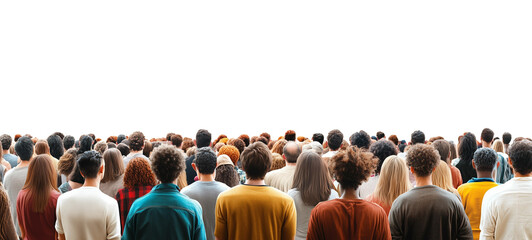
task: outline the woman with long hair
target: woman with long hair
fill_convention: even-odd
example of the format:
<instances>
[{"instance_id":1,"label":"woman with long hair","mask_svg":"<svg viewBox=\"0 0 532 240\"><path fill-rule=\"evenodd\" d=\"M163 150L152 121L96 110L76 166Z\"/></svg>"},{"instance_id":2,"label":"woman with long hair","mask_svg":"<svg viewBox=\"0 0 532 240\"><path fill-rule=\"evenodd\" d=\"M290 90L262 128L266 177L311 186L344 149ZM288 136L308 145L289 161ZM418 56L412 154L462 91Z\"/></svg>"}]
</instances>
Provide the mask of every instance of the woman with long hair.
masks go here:
<instances>
[{"instance_id":1,"label":"woman with long hair","mask_svg":"<svg viewBox=\"0 0 532 240\"><path fill-rule=\"evenodd\" d=\"M387 215L388 215L394 200L400 195L411 189L411 184L409 178L409 172L405 160L397 156L393 155L386 158L382 165L379 179L374 192L366 198L366 200L380 205L385 211Z\"/></svg>"},{"instance_id":2,"label":"woman with long hair","mask_svg":"<svg viewBox=\"0 0 532 240\"><path fill-rule=\"evenodd\" d=\"M152 187L156 185L156 181L154 173L151 170L150 164L143 158L134 158L129 162L127 166L124 174L123 179L124 188L118 191L115 197L118 203L119 207L120 216L122 231L123 232L125 223L131 206L135 200L143 196L151 191Z\"/></svg>"},{"instance_id":3,"label":"woman with long hair","mask_svg":"<svg viewBox=\"0 0 532 240\"><path fill-rule=\"evenodd\" d=\"M38 155L44 154L49 155L56 169L58 168L58 162L59 160L54 157L50 154L50 148L47 141L40 139L42 140L38 140L35 145L35 154Z\"/></svg>"},{"instance_id":4,"label":"woman with long hair","mask_svg":"<svg viewBox=\"0 0 532 240\"><path fill-rule=\"evenodd\" d=\"M123 179L125 170L124 169L124 164L121 152L117 149L113 148L105 151L103 155L103 158L105 162L105 166L104 175L101 181L100 188L101 191L111 197L115 197L119 189L125 188L124 187Z\"/></svg>"},{"instance_id":5,"label":"woman with long hair","mask_svg":"<svg viewBox=\"0 0 532 240\"><path fill-rule=\"evenodd\" d=\"M303 153L298 157L293 180L293 188L288 191L288 195L293 198L296 207L297 217L297 226L295 239L306 239L308 226L308 223L312 209L320 202L338 198L338 194L334 189L333 183L329 173L327 167L321 158L316 152L308 151Z\"/></svg>"},{"instance_id":6,"label":"woman with long hair","mask_svg":"<svg viewBox=\"0 0 532 240\"><path fill-rule=\"evenodd\" d=\"M0 239L11 240L18 240L18 238L11 216L8 196L4 189L4 188L1 182L0 185Z\"/></svg>"},{"instance_id":7,"label":"woman with long hair","mask_svg":"<svg viewBox=\"0 0 532 240\"><path fill-rule=\"evenodd\" d=\"M451 171L449 167L446 162L440 161L439 161L435 169L432 174L432 184L441 188L454 194L460 198L460 196L457 190L458 189L455 189L453 185Z\"/></svg>"},{"instance_id":8,"label":"woman with long hair","mask_svg":"<svg viewBox=\"0 0 532 240\"><path fill-rule=\"evenodd\" d=\"M232 187L237 186L240 182L240 178L237 172L234 168L234 164L228 155L223 154L217 157L217 166L215 170L215 180L219 182L225 183L227 186Z\"/></svg>"},{"instance_id":9,"label":"woman with long hair","mask_svg":"<svg viewBox=\"0 0 532 240\"><path fill-rule=\"evenodd\" d=\"M22 239L57 239L55 228L56 216L56 210L57 200L60 194L57 188L57 174L52 162L51 156L45 154L41 154L34 158L30 163L28 169L28 173L25 184L18 196L17 201L17 216L21 232Z\"/></svg>"},{"instance_id":10,"label":"woman with long hair","mask_svg":"<svg viewBox=\"0 0 532 240\"><path fill-rule=\"evenodd\" d=\"M477 143L475 135L469 132L463 136L463 137L459 144L458 150L459 158L459 162L455 165L460 171L462 178L463 183L466 183L474 177L476 177L476 170L473 168L472 163L474 153L477 149Z\"/></svg>"}]
</instances>

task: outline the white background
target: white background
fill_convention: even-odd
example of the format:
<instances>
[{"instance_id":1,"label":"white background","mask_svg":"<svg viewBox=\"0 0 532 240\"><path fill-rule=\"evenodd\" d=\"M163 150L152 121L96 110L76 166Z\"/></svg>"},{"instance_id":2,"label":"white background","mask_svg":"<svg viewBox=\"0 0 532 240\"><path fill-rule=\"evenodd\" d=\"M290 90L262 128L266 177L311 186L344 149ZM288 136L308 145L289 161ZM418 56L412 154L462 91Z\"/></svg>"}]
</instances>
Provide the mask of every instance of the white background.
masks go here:
<instances>
[{"instance_id":1,"label":"white background","mask_svg":"<svg viewBox=\"0 0 532 240\"><path fill-rule=\"evenodd\" d=\"M29 133L43 139L56 130L76 136L91 132L104 139L108 136L141 130L149 137L161 137L170 131L193 137L198 128L210 129L214 137L223 132L233 138L244 132L252 136L268 131L274 139L290 129L308 137L315 132L325 133L334 128L341 129L346 137L363 128L373 136L378 129L406 140L414 129L422 129L428 137L440 135L453 140L465 131L473 131L479 138L482 128L491 127L499 137L506 130L517 136L532 136L530 124L530 82L532 75L532 12L531 1L198 1L1 1L0 6L0 83L2 107L0 133Z\"/></svg>"}]
</instances>

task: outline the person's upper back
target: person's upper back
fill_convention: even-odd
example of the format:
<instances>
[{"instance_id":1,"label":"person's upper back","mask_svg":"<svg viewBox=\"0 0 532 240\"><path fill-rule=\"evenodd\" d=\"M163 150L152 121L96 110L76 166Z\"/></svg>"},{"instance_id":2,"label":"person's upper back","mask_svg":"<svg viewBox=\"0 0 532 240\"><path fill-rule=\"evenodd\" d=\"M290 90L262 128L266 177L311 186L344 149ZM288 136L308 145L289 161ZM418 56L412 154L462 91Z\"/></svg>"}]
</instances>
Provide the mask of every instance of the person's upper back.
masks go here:
<instances>
[{"instance_id":1,"label":"person's upper back","mask_svg":"<svg viewBox=\"0 0 532 240\"><path fill-rule=\"evenodd\" d=\"M176 185L167 183L163 183L152 188L151 192L136 200L131 207L126 222L123 239L205 239L205 232L202 220L202 210L199 203L180 193Z\"/></svg>"},{"instance_id":2,"label":"person's upper back","mask_svg":"<svg viewBox=\"0 0 532 240\"><path fill-rule=\"evenodd\" d=\"M3 157L6 161L10 163L11 167L12 168L16 167L18 164L18 157L16 155L12 154L4 154Z\"/></svg>"},{"instance_id":3,"label":"person's upper back","mask_svg":"<svg viewBox=\"0 0 532 240\"><path fill-rule=\"evenodd\" d=\"M426 185L428 186L417 187L399 196L393 203L390 211L389 218L392 236L394 238L415 239L472 239L472 234L470 224L465 213L462 205L457 196L434 185Z\"/></svg>"},{"instance_id":4,"label":"person's upper back","mask_svg":"<svg viewBox=\"0 0 532 240\"><path fill-rule=\"evenodd\" d=\"M28 166L24 167L16 167L10 170L5 174L4 179L4 186L8 195L10 202L10 208L13 221L18 234L20 234L20 230L17 217L16 205L16 201L19 193L23 187L25 183L28 172Z\"/></svg>"},{"instance_id":5,"label":"person's upper back","mask_svg":"<svg viewBox=\"0 0 532 240\"><path fill-rule=\"evenodd\" d=\"M284 192L288 192L288 190L292 189L293 185L293 177L295 172L296 166L286 166L284 167L267 173L264 179L264 180L266 184L271 186Z\"/></svg>"},{"instance_id":6,"label":"person's upper back","mask_svg":"<svg viewBox=\"0 0 532 240\"><path fill-rule=\"evenodd\" d=\"M239 185L220 194L216 206L216 229L215 234L218 238L227 239L293 239L296 231L296 211L294 203L290 196L270 186L243 185Z\"/></svg>"},{"instance_id":7,"label":"person's upper back","mask_svg":"<svg viewBox=\"0 0 532 240\"><path fill-rule=\"evenodd\" d=\"M138 157L146 159L148 162L149 163L150 163L150 159L147 157L141 152L137 153L132 153L128 154L124 159L123 157L124 167L127 167L128 162L135 158L139 158Z\"/></svg>"},{"instance_id":8,"label":"person's upper back","mask_svg":"<svg viewBox=\"0 0 532 240\"><path fill-rule=\"evenodd\" d=\"M498 185L490 178L475 178L457 188L458 193L459 192L465 212L467 215L471 225L473 233L475 239L479 238L480 231L479 227L481 214L481 206L483 198L486 192L490 189Z\"/></svg>"}]
</instances>

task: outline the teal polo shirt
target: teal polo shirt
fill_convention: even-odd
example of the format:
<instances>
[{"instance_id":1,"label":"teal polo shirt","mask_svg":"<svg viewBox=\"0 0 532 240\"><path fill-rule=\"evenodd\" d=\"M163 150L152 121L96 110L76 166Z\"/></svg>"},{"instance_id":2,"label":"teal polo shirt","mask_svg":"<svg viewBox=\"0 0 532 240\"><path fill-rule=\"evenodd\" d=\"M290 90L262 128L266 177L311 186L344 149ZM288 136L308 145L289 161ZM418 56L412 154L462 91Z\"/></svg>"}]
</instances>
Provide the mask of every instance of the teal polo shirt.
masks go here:
<instances>
[{"instance_id":1,"label":"teal polo shirt","mask_svg":"<svg viewBox=\"0 0 532 240\"><path fill-rule=\"evenodd\" d=\"M189 198L179 192L179 188L175 184L167 183L156 185L149 193L135 201L131 207L125 224L124 233L122 239L197 239L202 240L206 239L204 224L202 218L202 210L200 204L196 201Z\"/></svg>"}]
</instances>

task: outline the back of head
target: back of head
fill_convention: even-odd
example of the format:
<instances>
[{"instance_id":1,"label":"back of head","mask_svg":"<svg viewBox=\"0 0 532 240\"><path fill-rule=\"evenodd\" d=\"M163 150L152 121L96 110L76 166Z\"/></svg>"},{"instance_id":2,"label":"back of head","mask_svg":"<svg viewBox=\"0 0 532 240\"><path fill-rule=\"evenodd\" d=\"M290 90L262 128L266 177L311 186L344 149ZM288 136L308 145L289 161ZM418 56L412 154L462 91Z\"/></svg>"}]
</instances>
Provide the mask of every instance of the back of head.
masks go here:
<instances>
[{"instance_id":1,"label":"back of head","mask_svg":"<svg viewBox=\"0 0 532 240\"><path fill-rule=\"evenodd\" d=\"M94 146L94 150L100 153L100 154L104 154L104 152L108 149L108 145L105 142L101 141L97 143Z\"/></svg>"},{"instance_id":2,"label":"back of head","mask_svg":"<svg viewBox=\"0 0 532 240\"><path fill-rule=\"evenodd\" d=\"M293 130L290 130L286 131L284 138L288 141L295 141L296 139L296 132Z\"/></svg>"},{"instance_id":3,"label":"back of head","mask_svg":"<svg viewBox=\"0 0 532 240\"><path fill-rule=\"evenodd\" d=\"M153 151L150 158L151 160L151 166L153 171L158 179L163 183L172 183L179 175L185 168L184 157L175 146L169 145L162 145Z\"/></svg>"},{"instance_id":4,"label":"back of head","mask_svg":"<svg viewBox=\"0 0 532 240\"><path fill-rule=\"evenodd\" d=\"M323 144L324 140L324 135L320 133L314 133L312 137L312 141L315 141L321 143L319 144Z\"/></svg>"},{"instance_id":5,"label":"back of head","mask_svg":"<svg viewBox=\"0 0 532 240\"><path fill-rule=\"evenodd\" d=\"M438 152L441 158L440 160L441 160L447 163L448 157L449 159L450 149L450 144L445 140L437 140L433 142L432 145Z\"/></svg>"},{"instance_id":6,"label":"back of head","mask_svg":"<svg viewBox=\"0 0 532 240\"><path fill-rule=\"evenodd\" d=\"M131 160L128 164L124 174L124 180L123 180L125 188L132 188L136 186L154 186L156 183L155 176L151 169L150 165L146 159L138 157Z\"/></svg>"},{"instance_id":7,"label":"back of head","mask_svg":"<svg viewBox=\"0 0 532 240\"><path fill-rule=\"evenodd\" d=\"M64 148L62 140L59 135L50 135L47 139L48 144L50 151L50 153L54 158L59 159L64 153Z\"/></svg>"},{"instance_id":8,"label":"back of head","mask_svg":"<svg viewBox=\"0 0 532 240\"><path fill-rule=\"evenodd\" d=\"M396 155L397 153L397 149L396 149L394 144L386 139L382 139L372 144L369 150L373 155L379 159L378 165L375 171L378 175L379 174L383 163L388 156Z\"/></svg>"},{"instance_id":9,"label":"back of head","mask_svg":"<svg viewBox=\"0 0 532 240\"><path fill-rule=\"evenodd\" d=\"M85 179L92 178L96 178L98 174L99 170L102 165L102 155L95 151L86 151L78 156L77 164L78 162L80 172L82 173Z\"/></svg>"},{"instance_id":10,"label":"back of head","mask_svg":"<svg viewBox=\"0 0 532 240\"><path fill-rule=\"evenodd\" d=\"M240 154L243 152L246 146L246 145L243 140L236 138L238 139L232 139L234 140L227 143L230 145L235 146L238 150Z\"/></svg>"},{"instance_id":11,"label":"back of head","mask_svg":"<svg viewBox=\"0 0 532 240\"><path fill-rule=\"evenodd\" d=\"M481 140L488 143L491 143L494 137L494 133L491 129L487 128L484 128L481 133Z\"/></svg>"},{"instance_id":12,"label":"back of head","mask_svg":"<svg viewBox=\"0 0 532 240\"><path fill-rule=\"evenodd\" d=\"M308 205L313 206L322 201L326 201L329 197L333 185L327 167L319 155L313 152L304 152L298 157L296 168L293 179L293 188L295 188L301 193L301 197L304 203Z\"/></svg>"},{"instance_id":13,"label":"back of head","mask_svg":"<svg viewBox=\"0 0 532 240\"><path fill-rule=\"evenodd\" d=\"M126 136L123 134L119 134L117 137L117 139L116 144L120 144L122 141L126 139Z\"/></svg>"},{"instance_id":14,"label":"back of head","mask_svg":"<svg viewBox=\"0 0 532 240\"><path fill-rule=\"evenodd\" d=\"M241 135L237 138L240 139L245 143L245 147L249 146L250 142L250 137L248 135L244 134Z\"/></svg>"},{"instance_id":15,"label":"back of head","mask_svg":"<svg viewBox=\"0 0 532 240\"><path fill-rule=\"evenodd\" d=\"M413 168L416 175L420 177L425 177L430 175L440 160L441 158L436 150L430 145L420 144L416 144L409 149L407 153L406 161L408 166Z\"/></svg>"},{"instance_id":16,"label":"back of head","mask_svg":"<svg viewBox=\"0 0 532 240\"><path fill-rule=\"evenodd\" d=\"M474 153L477 149L477 143L475 135L469 132L464 135L464 136L460 142L458 149L458 153L461 161L464 162L464 161L468 163L469 165L472 163L470 163L473 158Z\"/></svg>"},{"instance_id":17,"label":"back of head","mask_svg":"<svg viewBox=\"0 0 532 240\"><path fill-rule=\"evenodd\" d=\"M239 176L237 172L232 165L228 164L224 164L216 167L215 172L216 172L215 177L215 181L225 183L228 187L233 187L239 184L240 180L239 181Z\"/></svg>"},{"instance_id":18,"label":"back of head","mask_svg":"<svg viewBox=\"0 0 532 240\"><path fill-rule=\"evenodd\" d=\"M504 134L503 132L502 139L504 144L509 144L511 142L512 136L509 132L505 132Z\"/></svg>"},{"instance_id":19,"label":"back of head","mask_svg":"<svg viewBox=\"0 0 532 240\"><path fill-rule=\"evenodd\" d=\"M195 146L194 141L190 138L185 137L183 140L183 142L181 148L184 152L187 152L188 149Z\"/></svg>"},{"instance_id":20,"label":"back of head","mask_svg":"<svg viewBox=\"0 0 532 240\"><path fill-rule=\"evenodd\" d=\"M341 131L337 129L333 129L335 130L332 130L328 133L327 140L329 148L334 151L338 150L341 146L343 141L343 135Z\"/></svg>"},{"instance_id":21,"label":"back of head","mask_svg":"<svg viewBox=\"0 0 532 240\"><path fill-rule=\"evenodd\" d=\"M379 140L385 137L385 135L382 131L378 131L376 134L377 140Z\"/></svg>"},{"instance_id":22,"label":"back of head","mask_svg":"<svg viewBox=\"0 0 532 240\"><path fill-rule=\"evenodd\" d=\"M145 140L145 137L143 133L139 131L135 131L137 132L132 133L129 138L130 143L129 146L132 151L139 151L143 149Z\"/></svg>"},{"instance_id":23,"label":"back of head","mask_svg":"<svg viewBox=\"0 0 532 240\"><path fill-rule=\"evenodd\" d=\"M93 141L91 137L87 135L82 135L79 142L80 146L78 150L78 154L85 153L83 152L89 151L92 149L92 145Z\"/></svg>"},{"instance_id":24,"label":"back of head","mask_svg":"<svg viewBox=\"0 0 532 240\"><path fill-rule=\"evenodd\" d=\"M236 165L240 157L240 153L238 149L234 146L230 145L226 145L222 147L221 147L218 153L218 156L222 155L226 154L225 155L229 156L234 165Z\"/></svg>"},{"instance_id":25,"label":"back of head","mask_svg":"<svg viewBox=\"0 0 532 240\"><path fill-rule=\"evenodd\" d=\"M271 135L269 133L265 132L261 134L260 133L260 137L262 137L266 138L268 143L269 143L269 142L271 139Z\"/></svg>"},{"instance_id":26,"label":"back of head","mask_svg":"<svg viewBox=\"0 0 532 240\"><path fill-rule=\"evenodd\" d=\"M495 167L496 163L497 163L498 157L497 153L492 149L488 148L480 148L475 151L473 159L477 171L486 172L492 172Z\"/></svg>"},{"instance_id":27,"label":"back of head","mask_svg":"<svg viewBox=\"0 0 532 240\"><path fill-rule=\"evenodd\" d=\"M215 170L217 162L217 157L213 150L209 147L204 147L197 149L195 156L194 162L199 173L204 174L213 174Z\"/></svg>"},{"instance_id":28,"label":"back of head","mask_svg":"<svg viewBox=\"0 0 532 240\"><path fill-rule=\"evenodd\" d=\"M0 140L2 147L2 149L7 150L11 147L12 141L12 139L10 135L6 134L2 134L1 136L0 134Z\"/></svg>"},{"instance_id":29,"label":"back of head","mask_svg":"<svg viewBox=\"0 0 532 240\"><path fill-rule=\"evenodd\" d=\"M349 146L346 151L342 151L333 156L330 161L330 165L333 174L343 189L357 189L362 182L366 181L376 168L378 163L378 159L374 157L372 153L367 151L361 150L354 146Z\"/></svg>"},{"instance_id":30,"label":"back of head","mask_svg":"<svg viewBox=\"0 0 532 240\"><path fill-rule=\"evenodd\" d=\"M241 155L242 167L245 172L248 179L255 180L262 180L271 167L272 161L272 157L270 152L266 145L261 142L257 142L248 146Z\"/></svg>"},{"instance_id":31,"label":"back of head","mask_svg":"<svg viewBox=\"0 0 532 240\"><path fill-rule=\"evenodd\" d=\"M509 157L512 164L514 171L522 175L526 175L532 173L532 142L527 140L521 140L523 141L514 142L509 150Z\"/></svg>"},{"instance_id":32,"label":"back of head","mask_svg":"<svg viewBox=\"0 0 532 240\"><path fill-rule=\"evenodd\" d=\"M504 152L504 145L502 141L498 139L499 140L495 140L492 147L496 152L502 152L500 153Z\"/></svg>"},{"instance_id":33,"label":"back of head","mask_svg":"<svg viewBox=\"0 0 532 240\"><path fill-rule=\"evenodd\" d=\"M293 141L290 141L284 146L283 151L283 155L288 163L296 163L298 158L301 153L301 149L299 145Z\"/></svg>"},{"instance_id":34,"label":"back of head","mask_svg":"<svg viewBox=\"0 0 532 240\"><path fill-rule=\"evenodd\" d=\"M127 156L130 152L130 150L129 146L123 143L121 143L117 145L117 149L120 151L123 156Z\"/></svg>"},{"instance_id":35,"label":"back of head","mask_svg":"<svg viewBox=\"0 0 532 240\"><path fill-rule=\"evenodd\" d=\"M282 155L283 153L284 146L286 145L288 141L284 139L281 139L277 141L276 142L272 148L271 152L274 153L278 153L276 154Z\"/></svg>"},{"instance_id":36,"label":"back of head","mask_svg":"<svg viewBox=\"0 0 532 240\"><path fill-rule=\"evenodd\" d=\"M406 163L403 159L397 156L391 156L387 157L383 164L380 172L380 176L376 187L374 193L375 197L387 205L391 206L394 200L400 195L406 192L410 189L409 173L407 168Z\"/></svg>"},{"instance_id":37,"label":"back of head","mask_svg":"<svg viewBox=\"0 0 532 240\"><path fill-rule=\"evenodd\" d=\"M32 139L24 136L19 138L15 145L15 149L16 153L20 158L21 160L25 161L29 161L33 155L34 151L34 147Z\"/></svg>"},{"instance_id":38,"label":"back of head","mask_svg":"<svg viewBox=\"0 0 532 240\"><path fill-rule=\"evenodd\" d=\"M452 183L452 177L449 165L442 161L438 161L432 175L432 184L450 192L458 194Z\"/></svg>"},{"instance_id":39,"label":"back of head","mask_svg":"<svg viewBox=\"0 0 532 240\"><path fill-rule=\"evenodd\" d=\"M42 154L34 158L30 163L28 168L28 172L27 177L23 189L29 189L31 197L33 200L33 207L34 211L43 213L48 201L50 195L50 191L53 189L57 190L57 176L55 168L52 163L50 156L46 154Z\"/></svg>"},{"instance_id":40,"label":"back of head","mask_svg":"<svg viewBox=\"0 0 532 240\"><path fill-rule=\"evenodd\" d=\"M273 171L279 169L280 169L286 166L286 162L280 154L276 153L272 153L272 164L269 171Z\"/></svg>"},{"instance_id":41,"label":"back of head","mask_svg":"<svg viewBox=\"0 0 532 240\"><path fill-rule=\"evenodd\" d=\"M74 147L75 142L75 138L73 136L69 135L68 135L64 137L63 142L63 146L65 150L67 150Z\"/></svg>"},{"instance_id":42,"label":"back of head","mask_svg":"<svg viewBox=\"0 0 532 240\"><path fill-rule=\"evenodd\" d=\"M425 135L422 131L418 130L415 130L411 135L411 141L412 145L420 143L423 144L425 143Z\"/></svg>"},{"instance_id":43,"label":"back of head","mask_svg":"<svg viewBox=\"0 0 532 240\"><path fill-rule=\"evenodd\" d=\"M206 147L210 146L211 140L211 133L208 131L204 129L199 129L196 135L196 146L199 148Z\"/></svg>"},{"instance_id":44,"label":"back of head","mask_svg":"<svg viewBox=\"0 0 532 240\"><path fill-rule=\"evenodd\" d=\"M103 154L103 158L105 162L105 170L104 175L101 181L103 183L110 181L113 181L120 177L125 172L123 160L121 152L118 149L114 148L113 149L109 149L104 152Z\"/></svg>"},{"instance_id":45,"label":"back of head","mask_svg":"<svg viewBox=\"0 0 532 240\"><path fill-rule=\"evenodd\" d=\"M170 140L172 144L173 145L179 148L181 147L183 140L182 136L178 134L175 134L171 136Z\"/></svg>"},{"instance_id":46,"label":"back of head","mask_svg":"<svg viewBox=\"0 0 532 240\"><path fill-rule=\"evenodd\" d=\"M351 135L350 140L351 145L355 146L362 149L369 149L371 143L371 139L370 137L365 131L361 130L361 131L355 133Z\"/></svg>"},{"instance_id":47,"label":"back of head","mask_svg":"<svg viewBox=\"0 0 532 240\"><path fill-rule=\"evenodd\" d=\"M316 141L314 141L312 142L307 144L302 147L302 151L304 152L308 151L312 151L316 153L321 156L324 150L322 144Z\"/></svg>"},{"instance_id":48,"label":"back of head","mask_svg":"<svg viewBox=\"0 0 532 240\"><path fill-rule=\"evenodd\" d=\"M68 149L60 158L58 164L58 171L59 173L67 176L71 174L75 165L75 164L77 157L77 150L75 149Z\"/></svg>"},{"instance_id":49,"label":"back of head","mask_svg":"<svg viewBox=\"0 0 532 240\"><path fill-rule=\"evenodd\" d=\"M46 140L38 140L35 145L35 154L39 155L42 154L50 154L50 149Z\"/></svg>"},{"instance_id":50,"label":"back of head","mask_svg":"<svg viewBox=\"0 0 532 240\"><path fill-rule=\"evenodd\" d=\"M397 136L396 135L392 135L387 139L396 145L396 147L399 143L399 140Z\"/></svg>"}]
</instances>

